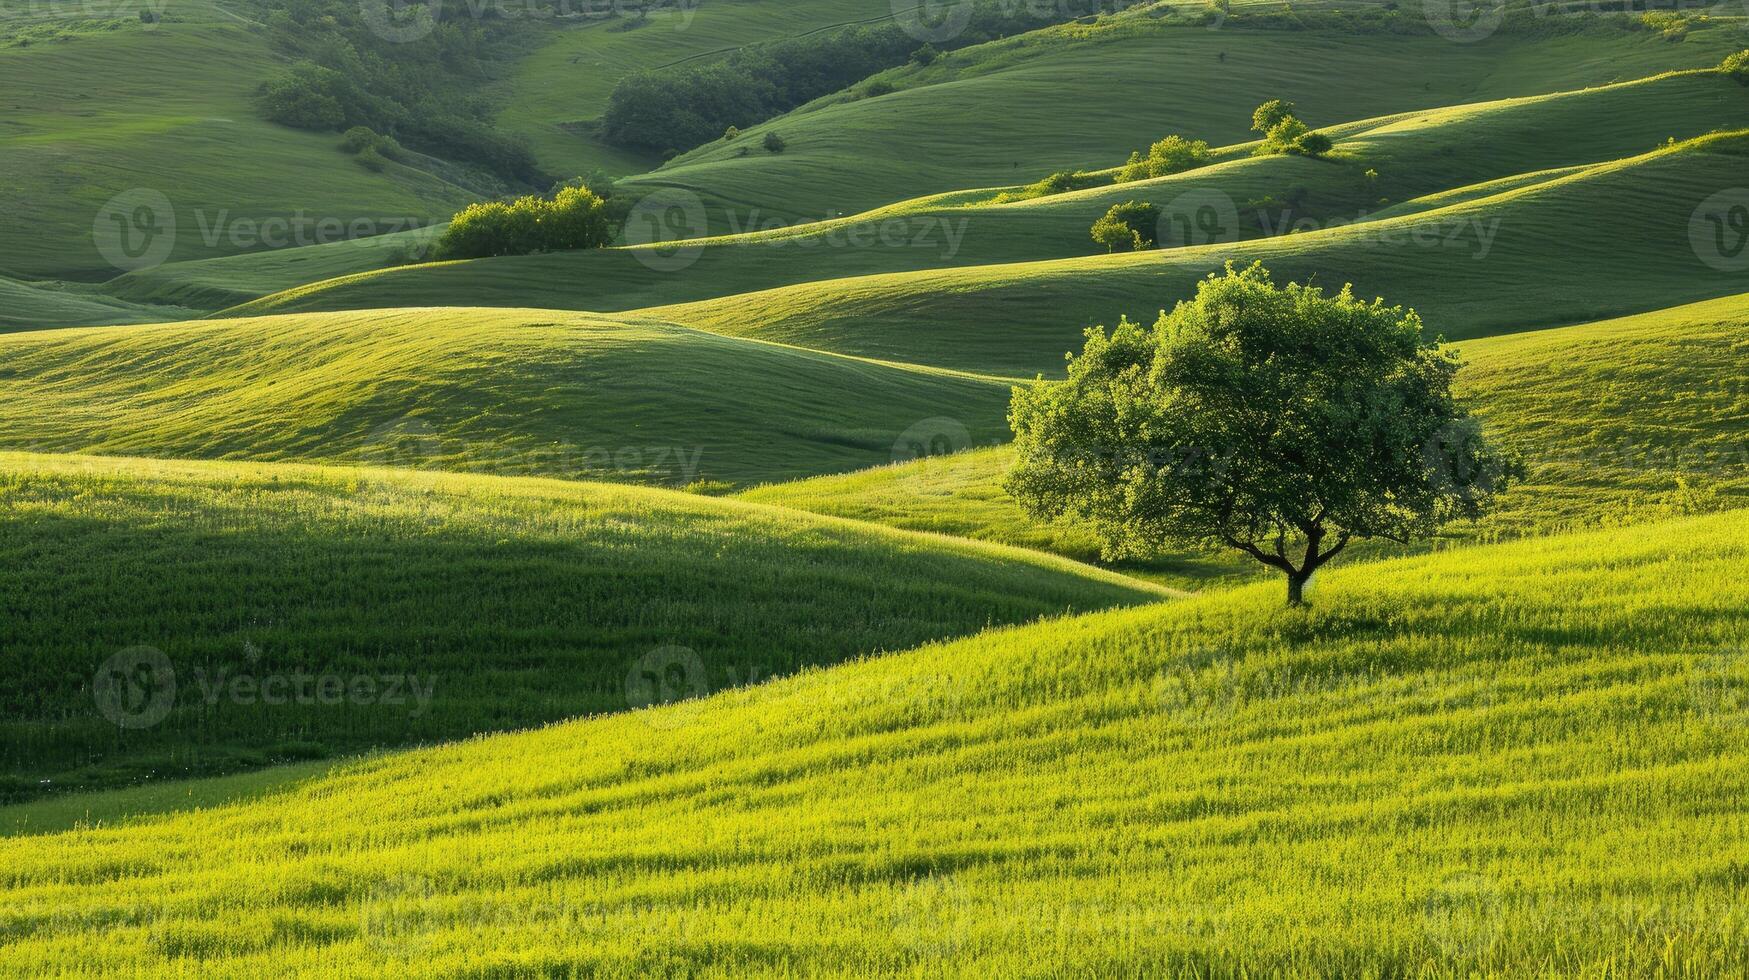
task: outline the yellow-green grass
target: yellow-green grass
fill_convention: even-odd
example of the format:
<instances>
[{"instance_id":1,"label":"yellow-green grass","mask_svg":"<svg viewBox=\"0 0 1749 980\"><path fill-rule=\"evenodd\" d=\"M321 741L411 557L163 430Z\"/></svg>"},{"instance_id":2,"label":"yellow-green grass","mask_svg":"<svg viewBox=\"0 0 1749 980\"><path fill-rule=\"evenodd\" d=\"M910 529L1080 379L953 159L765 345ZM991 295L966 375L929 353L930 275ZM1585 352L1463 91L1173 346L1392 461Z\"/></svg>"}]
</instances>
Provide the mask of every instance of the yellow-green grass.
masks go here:
<instances>
[{"instance_id":1,"label":"yellow-green grass","mask_svg":"<svg viewBox=\"0 0 1749 980\"><path fill-rule=\"evenodd\" d=\"M7 220L0 224L0 274L88 280L107 279L121 272L99 251L92 234L112 196L138 188L156 190L167 197L175 214L174 260L250 251L254 223L302 214L310 219L389 221L445 218L471 194L420 171L396 164L374 174L339 149L339 134L298 131L262 120L251 98L257 85L283 70L285 63L250 26L218 4L193 0L166 6L160 24L140 24L135 7L119 10L132 24L63 41L0 47L0 133L0 172L6 175L0 198Z\"/></svg>"},{"instance_id":2,"label":"yellow-green grass","mask_svg":"<svg viewBox=\"0 0 1749 980\"><path fill-rule=\"evenodd\" d=\"M1683 140L1749 123L1749 89L1713 70L1673 73L1619 85L1352 122L1330 129L1340 140L1337 152L1321 162L1294 156L1251 158L1245 145L1225 149L1222 162L1189 173L995 206L993 191L916 198L864 215L698 240L678 255L637 247L406 266L295 287L231 311L240 314L437 304L510 305L599 310L620 310L694 301L786 285L882 273L1093 255L1104 251L1089 236L1089 226L1112 205L1131 200L1150 201L1176 215L1174 202L1205 199L1214 191L1233 205L1224 230L1247 239L1285 233L1290 226L1427 210L1491 196L1573 172L1569 168L1640 155L1672 138ZM1302 201L1286 209L1254 202L1297 198Z\"/></svg>"},{"instance_id":3,"label":"yellow-green grass","mask_svg":"<svg viewBox=\"0 0 1749 980\"><path fill-rule=\"evenodd\" d=\"M156 782L119 789L51 794L28 802L0 806L0 836L24 836L99 826L114 826L138 818L207 807L265 796L291 787L304 780L356 761L351 755L343 759L291 762L229 775Z\"/></svg>"},{"instance_id":4,"label":"yellow-green grass","mask_svg":"<svg viewBox=\"0 0 1749 980\"><path fill-rule=\"evenodd\" d=\"M1744 914L1749 733L1743 709L1749 636L1749 523L1738 513L1614 532L1515 543L1335 571L1323 577L1311 611L1281 610L1278 588L1258 586L1137 610L1066 619L868 660L690 703L370 760L256 801L106 828L0 841L0 927L19 972L146 976L559 976L1606 976L1721 977L1749 971Z\"/></svg>"},{"instance_id":5,"label":"yellow-green grass","mask_svg":"<svg viewBox=\"0 0 1749 980\"><path fill-rule=\"evenodd\" d=\"M1618 320L1468 341L1456 346L1467 365L1458 375L1458 391L1484 422L1488 433L1525 459L1528 479L1499 500L1500 509L1476 525L1454 525L1453 536L1474 540L1643 521L1682 512L1749 504L1749 295ZM741 494L746 499L890 525L1031 547L1094 562L1098 556L1098 541L1081 526L1031 521L999 486L1014 457L1005 445L759 488ZM1184 585L1234 573L1264 574L1242 555L1179 555L1123 566L1136 574Z\"/></svg>"},{"instance_id":6,"label":"yellow-green grass","mask_svg":"<svg viewBox=\"0 0 1749 980\"><path fill-rule=\"evenodd\" d=\"M1352 282L1359 293L1418 308L1433 333L1456 339L1619 316L1740 292L1744 279L1723 253L1701 254L1711 240L1691 237L1703 204L1742 185L1747 135L1709 137L1438 209L1289 236L1137 253L870 276L812 283L642 311L647 315L711 331L764 338L819 349L994 373L1061 373L1063 353L1078 348L1084 326L1152 315L1193 293L1195 282L1228 262L1262 261L1282 280L1312 281L1334 288Z\"/></svg>"},{"instance_id":7,"label":"yellow-green grass","mask_svg":"<svg viewBox=\"0 0 1749 980\"><path fill-rule=\"evenodd\" d=\"M898 4L883 0L685 0L666 9L653 10L641 26L633 27L629 16L592 17L587 14L629 10L608 4L575 6L585 17L568 23L558 23L541 45L518 60L496 94L503 105L496 122L500 129L526 137L540 164L550 172L578 176L600 168L616 174L640 173L662 162L659 158L609 145L588 127L599 122L615 84L630 74L685 62L706 61L744 46L805 34L839 25L891 19Z\"/></svg>"},{"instance_id":8,"label":"yellow-green grass","mask_svg":"<svg viewBox=\"0 0 1749 980\"><path fill-rule=\"evenodd\" d=\"M922 194L1030 182L1054 170L1107 168L1162 134L1177 132L1218 145L1249 139L1251 109L1271 97L1295 100L1309 123L1319 125L1460 103L1533 95L1638 78L1673 69L1713 67L1742 44L1742 34L1724 25L1699 31L1677 45L1648 34L1608 30L1539 37L1505 31L1474 44L1456 44L1430 33L1403 35L1204 27L1152 19L1149 10L1086 24L1051 28L947 54L931 66L900 69L882 76L900 88L894 94L852 101L837 95L745 131L738 141L706 145L630 182L635 186L686 188L704 197L713 215L757 209L761 216L808 220L857 212ZM775 156L757 148L766 131L780 132L788 147Z\"/></svg>"},{"instance_id":9,"label":"yellow-green grass","mask_svg":"<svg viewBox=\"0 0 1749 980\"><path fill-rule=\"evenodd\" d=\"M962 420L972 441L995 442L1005 428L1007 385L990 379L869 361L699 332L648 320L531 310L404 309L18 333L0 337L0 449L170 457L361 462L472 471L682 485L702 481L748 484L871 466L910 452L901 435L939 415Z\"/></svg>"},{"instance_id":10,"label":"yellow-green grass","mask_svg":"<svg viewBox=\"0 0 1749 980\"><path fill-rule=\"evenodd\" d=\"M0 797L238 768L369 747L436 740L627 708L648 672L661 691L698 691L749 683L814 665L1063 612L1160 600L1167 591L1053 556L739 502L644 488L389 470L7 454L0 457L0 586L8 613L1 622ZM141 646L157 650L171 679L146 683L160 661L142 659ZM114 670L130 680L109 692L103 686ZM150 698L167 690L161 711Z\"/></svg>"}]
</instances>

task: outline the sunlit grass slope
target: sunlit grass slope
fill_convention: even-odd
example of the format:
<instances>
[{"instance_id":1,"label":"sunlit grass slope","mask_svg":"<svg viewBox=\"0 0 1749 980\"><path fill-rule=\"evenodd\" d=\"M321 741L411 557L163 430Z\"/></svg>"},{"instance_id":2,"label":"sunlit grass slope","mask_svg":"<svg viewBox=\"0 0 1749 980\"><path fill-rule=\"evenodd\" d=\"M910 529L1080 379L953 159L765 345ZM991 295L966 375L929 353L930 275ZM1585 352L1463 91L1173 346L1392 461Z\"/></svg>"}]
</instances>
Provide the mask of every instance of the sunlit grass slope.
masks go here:
<instances>
[{"instance_id":1,"label":"sunlit grass slope","mask_svg":"<svg viewBox=\"0 0 1749 980\"><path fill-rule=\"evenodd\" d=\"M627 707L642 664L663 684L694 691L759 681L807 666L1062 612L1161 599L1162 591L1055 557L736 502L642 488L368 469L12 455L0 456L0 643L9 656L0 665L0 797L53 788L222 769L369 746L438 739ZM100 712L93 685L101 664L142 644L160 650L175 674L164 719L127 729ZM333 697L311 680L298 690L263 678L336 678L346 693ZM375 693L364 699L352 693L358 677L370 678ZM238 675L251 685L244 695L227 679Z\"/></svg>"},{"instance_id":2,"label":"sunlit grass slope","mask_svg":"<svg viewBox=\"0 0 1749 980\"><path fill-rule=\"evenodd\" d=\"M895 10L913 6L882 0L692 0L653 10L640 24L628 14L636 7L578 4L570 8L585 16L568 23L557 23L544 44L520 59L497 94L503 106L496 125L526 138L542 166L551 172L578 176L602 167L614 173L636 173L652 168L661 160L606 144L589 127L600 120L616 82L630 74L684 62L709 60L746 45L809 33L840 24L891 19Z\"/></svg>"},{"instance_id":3,"label":"sunlit grass slope","mask_svg":"<svg viewBox=\"0 0 1749 980\"><path fill-rule=\"evenodd\" d=\"M0 922L19 970L144 975L674 975L1620 976L1719 977L1749 970L1743 913L1749 730L1742 710L1749 625L1749 523L1732 514L1644 528L1461 551L1323 575L1311 612L1282 611L1276 588L1250 588L1138 610L1058 621L871 660L690 703L372 760L259 801L134 825L0 841Z\"/></svg>"},{"instance_id":4,"label":"sunlit grass slope","mask_svg":"<svg viewBox=\"0 0 1749 980\"><path fill-rule=\"evenodd\" d=\"M1640 312L1742 291L1743 277L1727 263L1709 266L1693 217L1709 199L1741 185L1749 137L1739 133L1706 138L1431 211L1283 237L1107 256L885 275L813 283L645 311L649 315L703 329L767 338L814 348L992 372L1060 372L1063 352L1077 347L1085 325L1148 317L1192 293L1197 280L1227 262L1263 261L1279 278L1338 286L1351 281L1359 293L1418 308L1433 332L1456 339Z\"/></svg>"},{"instance_id":5,"label":"sunlit grass slope","mask_svg":"<svg viewBox=\"0 0 1749 980\"><path fill-rule=\"evenodd\" d=\"M1178 175L993 206L994 191L917 198L865 215L767 231L755 219L744 233L702 240L678 254L635 247L409 266L299 286L232 312L259 313L443 304L618 310L693 301L800 283L873 274L1101 254L1088 229L1112 204L1147 200L1169 210L1185 193L1231 201L1232 232L1246 238L1263 237L1308 220L1312 226L1432 208L1468 200L1493 196L1531 182L1570 174L1567 168L1640 155L1666 142L1749 125L1749 89L1713 70L1670 74L1613 86L1344 123L1329 130L1341 140L1331 159L1315 161L1296 156L1250 158L1245 147L1228 147L1221 163ZM177 278L173 268L155 273L153 278ZM251 259L223 260L241 267Z\"/></svg>"},{"instance_id":6,"label":"sunlit grass slope","mask_svg":"<svg viewBox=\"0 0 1749 980\"><path fill-rule=\"evenodd\" d=\"M1003 429L1008 387L998 382L701 333L652 321L527 310L410 309L10 334L0 338L0 448L166 457L322 460L682 485L701 480L743 484L853 469L908 457L899 438L918 424L942 415L961 420L970 439L990 441Z\"/></svg>"},{"instance_id":7,"label":"sunlit grass slope","mask_svg":"<svg viewBox=\"0 0 1749 980\"><path fill-rule=\"evenodd\" d=\"M339 134L303 132L263 121L252 102L253 90L285 65L241 15L204 0L164 4L160 23L142 24L136 8L101 4L64 4L51 24L79 25L108 8L124 20L119 26L40 43L0 45L0 129L1 206L7 219L0 224L0 273L90 280L107 279L121 271L108 263L93 243L93 228L108 200L120 192L142 187L164 193L176 213L175 259L203 258L246 250L231 236L239 223L304 214L311 220L443 218L468 199L467 192L397 163L373 174L339 149Z\"/></svg>"},{"instance_id":8,"label":"sunlit grass slope","mask_svg":"<svg viewBox=\"0 0 1749 980\"><path fill-rule=\"evenodd\" d=\"M1528 479L1500 500L1501 509L1475 527L1456 526L1454 532L1467 539L1644 520L1684 510L1749 504L1749 296L1739 296L1625 319L1469 341L1456 345L1466 363L1457 386L1492 435L1524 456ZM1033 547L1086 560L1097 559L1098 542L1074 524L1043 524L1030 520L999 486L1014 457L1008 447L996 447L758 488L742 494L747 499L897 526ZM1142 565L1138 572L1192 585L1197 577L1255 570L1249 559L1214 555L1178 557Z\"/></svg>"},{"instance_id":9,"label":"sunlit grass slope","mask_svg":"<svg viewBox=\"0 0 1749 980\"><path fill-rule=\"evenodd\" d=\"M1415 24L1422 34L1273 31L1230 25L1220 31L1178 20L1156 20L1158 8L1106 18L1100 24L1052 28L947 54L930 66L914 66L883 75L900 90L871 99L830 98L746 131L739 141L706 145L635 181L642 185L687 187L717 209L808 220L858 211L927 193L1031 181L1053 170L1108 167L1162 134L1178 132L1219 145L1249 139L1250 111L1268 98L1292 98L1314 126L1459 103L1539 94L1637 78L1672 69L1712 67L1743 43L1741 34L1725 26L1697 31L1681 44L1612 28L1541 37L1502 32L1476 44L1455 44ZM778 131L788 143L783 154L766 154L757 148L766 131Z\"/></svg>"}]
</instances>

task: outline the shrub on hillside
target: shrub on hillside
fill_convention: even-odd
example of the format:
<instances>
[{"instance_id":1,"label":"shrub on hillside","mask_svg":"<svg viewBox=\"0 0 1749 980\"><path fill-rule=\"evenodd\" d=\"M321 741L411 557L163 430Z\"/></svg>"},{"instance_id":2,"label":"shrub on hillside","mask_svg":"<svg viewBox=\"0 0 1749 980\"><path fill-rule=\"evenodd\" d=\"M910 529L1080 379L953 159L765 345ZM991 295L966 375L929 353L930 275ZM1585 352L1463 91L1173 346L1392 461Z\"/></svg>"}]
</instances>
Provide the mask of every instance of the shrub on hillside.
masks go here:
<instances>
[{"instance_id":1,"label":"shrub on hillside","mask_svg":"<svg viewBox=\"0 0 1749 980\"><path fill-rule=\"evenodd\" d=\"M1744 85L1749 86L1749 49L1727 57L1721 65L1720 70Z\"/></svg>"},{"instance_id":2,"label":"shrub on hillside","mask_svg":"<svg viewBox=\"0 0 1749 980\"><path fill-rule=\"evenodd\" d=\"M773 154L782 153L787 147L787 143L777 132L773 131L767 133L762 141L762 145L765 150Z\"/></svg>"},{"instance_id":3,"label":"shrub on hillside","mask_svg":"<svg viewBox=\"0 0 1749 980\"><path fill-rule=\"evenodd\" d=\"M1152 145L1147 155L1143 156L1139 151L1134 152L1114 180L1119 183L1169 175L1185 171L1206 164L1212 157L1211 149L1204 140L1190 141L1178 135L1170 135Z\"/></svg>"},{"instance_id":4,"label":"shrub on hillside","mask_svg":"<svg viewBox=\"0 0 1749 980\"><path fill-rule=\"evenodd\" d=\"M1113 206L1092 225L1091 234L1094 241L1107 247L1108 252L1123 251L1138 251L1153 247L1156 243L1160 213L1158 207L1150 203L1131 201Z\"/></svg>"},{"instance_id":5,"label":"shrub on hillside","mask_svg":"<svg viewBox=\"0 0 1749 980\"><path fill-rule=\"evenodd\" d=\"M1263 103L1253 113L1253 130L1265 134L1254 152L1256 156L1295 154L1316 158L1332 150L1333 143L1328 136L1313 131L1293 114L1295 110L1293 103L1277 99Z\"/></svg>"},{"instance_id":6,"label":"shrub on hillside","mask_svg":"<svg viewBox=\"0 0 1749 980\"><path fill-rule=\"evenodd\" d=\"M992 203L1008 203L1039 198L1095 186L1103 182L1101 177L1081 171L1059 171L1051 174L1039 181L1015 191L1004 192L993 198Z\"/></svg>"},{"instance_id":7,"label":"shrub on hillside","mask_svg":"<svg viewBox=\"0 0 1749 980\"><path fill-rule=\"evenodd\" d=\"M551 199L532 195L521 197L510 203L488 202L472 204L453 218L435 248L436 258L449 259L487 257L601 247L612 240L612 227L607 217L605 201L584 187L561 187Z\"/></svg>"}]
</instances>

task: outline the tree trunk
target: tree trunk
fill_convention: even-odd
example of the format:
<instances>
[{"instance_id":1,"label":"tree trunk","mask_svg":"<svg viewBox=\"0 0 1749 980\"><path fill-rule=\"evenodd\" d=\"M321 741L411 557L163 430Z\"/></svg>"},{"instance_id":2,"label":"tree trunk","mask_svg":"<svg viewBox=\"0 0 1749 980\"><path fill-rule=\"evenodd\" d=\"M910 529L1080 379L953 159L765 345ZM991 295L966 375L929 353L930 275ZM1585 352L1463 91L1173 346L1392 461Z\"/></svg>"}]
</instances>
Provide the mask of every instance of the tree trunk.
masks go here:
<instances>
[{"instance_id":1,"label":"tree trunk","mask_svg":"<svg viewBox=\"0 0 1749 980\"><path fill-rule=\"evenodd\" d=\"M1303 587L1309 576L1301 573L1289 573L1288 578L1288 592L1287 603L1289 607L1298 607L1304 605L1303 592Z\"/></svg>"}]
</instances>

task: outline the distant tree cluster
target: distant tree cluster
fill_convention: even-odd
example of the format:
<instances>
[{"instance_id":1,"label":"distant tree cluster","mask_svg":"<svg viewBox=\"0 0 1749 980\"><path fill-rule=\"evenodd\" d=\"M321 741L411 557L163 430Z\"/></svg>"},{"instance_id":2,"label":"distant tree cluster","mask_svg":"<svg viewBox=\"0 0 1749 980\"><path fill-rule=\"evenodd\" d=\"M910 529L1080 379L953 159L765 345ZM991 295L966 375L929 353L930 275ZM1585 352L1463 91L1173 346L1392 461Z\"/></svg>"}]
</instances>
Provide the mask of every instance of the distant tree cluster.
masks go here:
<instances>
[{"instance_id":1,"label":"distant tree cluster","mask_svg":"<svg viewBox=\"0 0 1749 980\"><path fill-rule=\"evenodd\" d=\"M344 152L354 155L361 165L372 171L382 171L389 160L402 160L406 153L395 139L379 134L365 126L354 126L343 134L341 147Z\"/></svg>"},{"instance_id":2,"label":"distant tree cluster","mask_svg":"<svg viewBox=\"0 0 1749 980\"><path fill-rule=\"evenodd\" d=\"M927 65L945 48L958 48L1121 7L1129 0L1061 0L1053 4L1018 4L1001 0L975 0L968 23L949 41L919 47L916 38L897 23L852 27L744 48L712 64L682 66L632 75L618 81L600 123L602 137L616 146L662 154L678 153L717 139L730 126L746 127L778 115L814 99L848 87L883 70L910 62ZM881 82L859 93L866 97L891 92L891 83Z\"/></svg>"},{"instance_id":3,"label":"distant tree cluster","mask_svg":"<svg viewBox=\"0 0 1749 980\"><path fill-rule=\"evenodd\" d=\"M560 186L551 198L534 195L521 197L510 203L488 202L473 204L454 216L435 248L436 257L443 259L477 258L602 247L612 241L613 231L606 202L584 186Z\"/></svg>"},{"instance_id":4,"label":"distant tree cluster","mask_svg":"<svg viewBox=\"0 0 1749 980\"><path fill-rule=\"evenodd\" d=\"M1094 241L1107 247L1107 252L1126 251L1139 251L1155 247L1160 217L1160 209L1151 203L1130 201L1112 206L1090 229Z\"/></svg>"},{"instance_id":5,"label":"distant tree cluster","mask_svg":"<svg viewBox=\"0 0 1749 980\"><path fill-rule=\"evenodd\" d=\"M392 0L285 0L265 15L270 43L293 62L282 74L263 83L256 94L259 111L270 120L296 128L319 131L342 131L361 126L433 155L476 165L510 181L530 182L539 178L533 155L521 141L496 131L491 124L493 109L475 96L481 85L492 78L491 65L514 51L516 25L503 19L470 17L461 5L410 5L399 15L435 18L411 38L387 40L381 27L391 15Z\"/></svg>"},{"instance_id":6,"label":"distant tree cluster","mask_svg":"<svg viewBox=\"0 0 1749 980\"><path fill-rule=\"evenodd\" d=\"M1332 150L1333 143L1326 135L1312 130L1295 115L1296 108L1293 103L1278 99L1273 99L1259 106L1253 113L1253 131L1263 134L1262 142L1253 153L1258 156L1294 154L1317 158Z\"/></svg>"},{"instance_id":7,"label":"distant tree cluster","mask_svg":"<svg viewBox=\"0 0 1749 980\"><path fill-rule=\"evenodd\" d=\"M1192 141L1178 135L1170 135L1152 145L1145 156L1139 151L1134 151L1114 178L1114 182L1123 183L1178 173L1206 164L1213 157L1208 143L1200 140Z\"/></svg>"}]
</instances>

